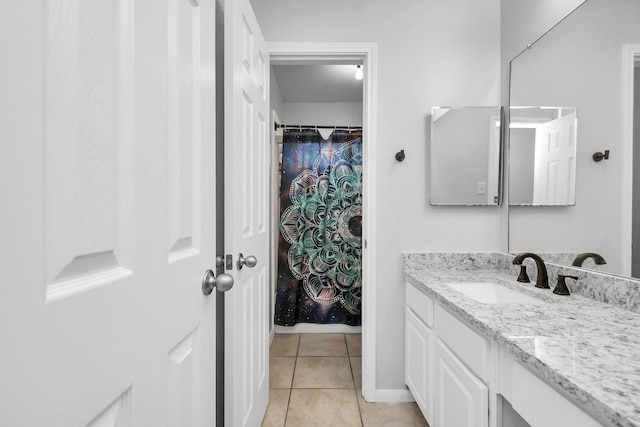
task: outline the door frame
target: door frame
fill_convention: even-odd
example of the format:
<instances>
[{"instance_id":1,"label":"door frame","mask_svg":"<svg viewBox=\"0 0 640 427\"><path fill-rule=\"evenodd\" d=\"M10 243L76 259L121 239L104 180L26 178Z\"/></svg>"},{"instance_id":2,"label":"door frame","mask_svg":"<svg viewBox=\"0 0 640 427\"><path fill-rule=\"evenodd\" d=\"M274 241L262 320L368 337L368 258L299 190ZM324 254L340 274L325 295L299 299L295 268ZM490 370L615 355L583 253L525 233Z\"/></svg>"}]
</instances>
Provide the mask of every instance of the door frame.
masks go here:
<instances>
[{"instance_id":1,"label":"door frame","mask_svg":"<svg viewBox=\"0 0 640 427\"><path fill-rule=\"evenodd\" d=\"M363 156L363 219L362 294L362 390L364 399L369 402L376 402L376 251L376 152L377 75L377 43L303 43L273 42L267 43L270 56L270 65L281 63L325 63L329 61L342 61L351 60L362 62L365 72L363 83Z\"/></svg>"}]
</instances>

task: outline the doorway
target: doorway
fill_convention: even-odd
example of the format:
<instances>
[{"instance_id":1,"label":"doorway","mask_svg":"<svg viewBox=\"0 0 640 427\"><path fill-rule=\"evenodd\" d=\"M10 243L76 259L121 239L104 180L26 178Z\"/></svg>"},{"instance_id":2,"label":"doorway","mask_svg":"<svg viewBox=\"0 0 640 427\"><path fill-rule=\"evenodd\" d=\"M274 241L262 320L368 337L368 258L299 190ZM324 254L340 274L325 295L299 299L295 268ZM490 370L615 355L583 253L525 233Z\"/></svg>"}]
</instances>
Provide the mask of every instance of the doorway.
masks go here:
<instances>
[{"instance_id":1,"label":"doorway","mask_svg":"<svg viewBox=\"0 0 640 427\"><path fill-rule=\"evenodd\" d=\"M352 44L307 44L273 43L269 45L271 67L292 66L351 65L355 74L355 65L362 65L364 71L361 117L363 148L363 192L362 209L364 213L362 227L362 302L363 394L366 401L375 401L375 271L374 252L367 248L375 247L375 234L373 224L375 224L375 191L375 126L375 106L376 46L370 43ZM277 184L276 174L272 174L272 180L272 243L271 264L274 268L273 280L274 288L277 281L277 252L274 247L280 231L275 219L279 219L276 201L278 192L273 191ZM346 126L346 123L283 123L281 114L272 104L272 111L276 109L272 122L290 125L335 125ZM276 149L277 132L274 127L272 140L273 164L277 162ZM277 330L272 322L271 335ZM271 311L276 302L272 300Z\"/></svg>"},{"instance_id":2,"label":"doorway","mask_svg":"<svg viewBox=\"0 0 640 427\"><path fill-rule=\"evenodd\" d=\"M274 204L276 239L271 243L278 262L274 266L275 301L272 305L276 333L360 333L361 311L362 199L363 140L362 136L363 96L363 65L352 61L327 63L276 64L271 67L271 106L274 116L275 141L272 161Z\"/></svg>"}]
</instances>

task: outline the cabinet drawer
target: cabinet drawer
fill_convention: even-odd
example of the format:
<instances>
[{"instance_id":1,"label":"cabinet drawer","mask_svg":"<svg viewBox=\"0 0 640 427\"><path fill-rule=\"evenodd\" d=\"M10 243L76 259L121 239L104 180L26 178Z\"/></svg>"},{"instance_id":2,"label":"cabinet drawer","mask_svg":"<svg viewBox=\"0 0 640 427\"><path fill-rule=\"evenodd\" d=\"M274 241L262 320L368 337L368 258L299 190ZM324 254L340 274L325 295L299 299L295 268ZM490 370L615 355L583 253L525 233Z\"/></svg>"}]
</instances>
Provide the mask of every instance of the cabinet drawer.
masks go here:
<instances>
[{"instance_id":1,"label":"cabinet drawer","mask_svg":"<svg viewBox=\"0 0 640 427\"><path fill-rule=\"evenodd\" d=\"M490 341L471 329L440 306L435 307L435 327L437 336L441 339L474 374L484 381L488 381L489 373L489 365Z\"/></svg>"},{"instance_id":2,"label":"cabinet drawer","mask_svg":"<svg viewBox=\"0 0 640 427\"><path fill-rule=\"evenodd\" d=\"M591 427L602 427L601 423L597 421L575 404L526 368L505 350L500 349L500 380L499 389L502 396L508 400L514 410L531 426L558 427L570 426Z\"/></svg>"},{"instance_id":3,"label":"cabinet drawer","mask_svg":"<svg viewBox=\"0 0 640 427\"><path fill-rule=\"evenodd\" d=\"M411 308L416 315L429 327L433 329L434 317L434 303L433 299L419 291L416 287L407 282L406 283L406 305Z\"/></svg>"}]
</instances>

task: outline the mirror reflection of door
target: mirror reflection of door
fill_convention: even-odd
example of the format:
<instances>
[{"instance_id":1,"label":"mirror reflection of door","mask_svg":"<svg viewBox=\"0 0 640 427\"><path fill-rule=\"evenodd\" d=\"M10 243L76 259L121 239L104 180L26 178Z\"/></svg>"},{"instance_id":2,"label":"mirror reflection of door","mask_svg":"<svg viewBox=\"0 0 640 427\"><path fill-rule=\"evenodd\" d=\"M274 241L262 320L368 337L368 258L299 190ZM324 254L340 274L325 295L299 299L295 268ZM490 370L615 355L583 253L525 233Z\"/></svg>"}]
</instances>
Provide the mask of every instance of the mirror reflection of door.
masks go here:
<instances>
[{"instance_id":1,"label":"mirror reflection of door","mask_svg":"<svg viewBox=\"0 0 640 427\"><path fill-rule=\"evenodd\" d=\"M510 205L565 206L575 205L576 141L577 114L575 108L551 107L512 107L510 126Z\"/></svg>"},{"instance_id":2,"label":"mirror reflection of door","mask_svg":"<svg viewBox=\"0 0 640 427\"><path fill-rule=\"evenodd\" d=\"M576 155L575 144L575 132L576 112L543 123L535 129L535 147L533 205L575 205L575 159Z\"/></svg>"}]
</instances>

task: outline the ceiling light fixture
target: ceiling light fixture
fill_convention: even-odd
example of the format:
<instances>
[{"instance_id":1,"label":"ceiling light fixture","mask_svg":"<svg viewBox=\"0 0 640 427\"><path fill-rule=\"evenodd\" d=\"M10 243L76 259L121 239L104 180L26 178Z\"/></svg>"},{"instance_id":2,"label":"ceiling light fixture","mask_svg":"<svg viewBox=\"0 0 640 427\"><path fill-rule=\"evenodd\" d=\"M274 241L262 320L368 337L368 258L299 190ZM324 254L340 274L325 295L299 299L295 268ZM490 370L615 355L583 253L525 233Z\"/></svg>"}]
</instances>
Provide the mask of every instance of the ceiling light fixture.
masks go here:
<instances>
[{"instance_id":1,"label":"ceiling light fixture","mask_svg":"<svg viewBox=\"0 0 640 427\"><path fill-rule=\"evenodd\" d=\"M357 67L355 73L355 78L358 80L362 80L364 76L363 69L361 65L357 65Z\"/></svg>"}]
</instances>

